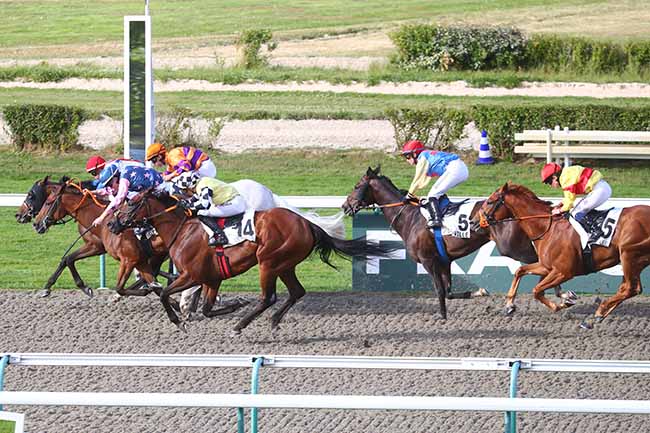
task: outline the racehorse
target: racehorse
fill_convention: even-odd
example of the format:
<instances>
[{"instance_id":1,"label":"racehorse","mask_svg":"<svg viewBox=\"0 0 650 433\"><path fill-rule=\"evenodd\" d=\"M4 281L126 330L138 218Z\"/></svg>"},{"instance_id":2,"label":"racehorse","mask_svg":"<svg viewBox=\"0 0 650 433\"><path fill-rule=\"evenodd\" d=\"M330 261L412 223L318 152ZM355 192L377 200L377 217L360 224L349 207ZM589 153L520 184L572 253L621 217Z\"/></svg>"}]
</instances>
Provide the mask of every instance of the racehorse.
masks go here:
<instances>
[{"instance_id":1,"label":"racehorse","mask_svg":"<svg viewBox=\"0 0 650 433\"><path fill-rule=\"evenodd\" d=\"M469 254L488 242L492 236L501 254L526 263L537 262L537 256L534 248L517 223L505 224L485 230L471 230L470 238L466 239L449 236L444 236L444 244L449 260L442 260L435 244L433 236L420 212L419 206L412 203L405 204L400 201L404 194L387 177L380 174L380 168L373 169L369 167L366 173L358 182L343 204L343 208L346 214L353 215L360 210L376 204L380 207L390 227L398 233L403 240L409 257L417 263L421 263L432 279L433 289L437 292L442 318L447 318L446 299L462 299L488 295L484 288L476 291L451 292L451 262ZM562 298L564 303L574 304L576 296L573 292L561 293L559 285L556 289L556 295ZM475 216L482 203L478 201L474 206L470 215L470 219Z\"/></svg>"},{"instance_id":2,"label":"racehorse","mask_svg":"<svg viewBox=\"0 0 650 433\"><path fill-rule=\"evenodd\" d=\"M154 283L156 274L167 256L167 251L160 240L152 239L150 255L144 250L132 230L117 236L111 233L106 226L92 227L93 220L101 214L105 205L99 202L91 192L64 178L60 184L51 186L51 191L34 220L33 224L36 231L42 234L52 225L70 215L78 224L79 232L85 243L76 251L64 257L53 275L49 279L44 290L49 295L49 290L65 267L69 267L78 287L89 296L93 295L92 289L84 284L74 266L74 261L107 252L120 263L116 292L123 296L144 296L150 293L152 289L159 292L162 287ZM147 288L139 288L143 284L137 282L128 288L124 287L134 267L138 269L144 281L151 286Z\"/></svg>"},{"instance_id":3,"label":"racehorse","mask_svg":"<svg viewBox=\"0 0 650 433\"><path fill-rule=\"evenodd\" d=\"M317 252L323 262L333 267L329 259L332 252L346 257L374 255L386 256L391 250L359 240L343 240L328 235L322 228L288 209L280 208L256 212L254 218L255 242L246 241L227 248L217 254L215 248L208 246L207 235L198 219L189 219L175 204L175 200L168 197L155 197L150 192L140 194L132 199L122 217L118 216L111 221L112 230L118 232L144 219L155 227L169 250L170 257L178 268L180 273L177 279L162 290L161 301L171 321L184 331L186 326L170 306L169 299L171 295L201 283L206 293L206 299L203 305L203 314L210 317L233 311L237 306L212 309L221 283L224 279L241 274L258 264L261 293L257 305L238 322L233 331L238 333L277 301L276 286L278 277L287 286L289 297L272 316L271 325L274 330L289 309L306 293L295 272L296 266L306 259L313 251Z\"/></svg>"},{"instance_id":4,"label":"racehorse","mask_svg":"<svg viewBox=\"0 0 650 433\"><path fill-rule=\"evenodd\" d=\"M556 304L544 296L545 290L579 275L588 273L582 258L582 249L579 236L568 220L559 215L553 217L549 202L540 200L535 194L524 186L506 183L496 191L484 202L480 211L481 226L494 226L507 219L516 219L529 239L533 241L539 256L538 262L522 266L516 272L507 296L507 304L513 305L519 283L523 276L528 274L541 275L541 280L533 289L533 296L554 312L567 307ZM608 268L621 263L623 270L623 280L616 294L602 301L593 317L584 319L580 326L587 329L593 328L593 324L601 322L624 300L642 292L640 277L642 270L650 264L650 206L637 205L623 209L609 247L595 246L592 251L593 271Z\"/></svg>"}]
</instances>

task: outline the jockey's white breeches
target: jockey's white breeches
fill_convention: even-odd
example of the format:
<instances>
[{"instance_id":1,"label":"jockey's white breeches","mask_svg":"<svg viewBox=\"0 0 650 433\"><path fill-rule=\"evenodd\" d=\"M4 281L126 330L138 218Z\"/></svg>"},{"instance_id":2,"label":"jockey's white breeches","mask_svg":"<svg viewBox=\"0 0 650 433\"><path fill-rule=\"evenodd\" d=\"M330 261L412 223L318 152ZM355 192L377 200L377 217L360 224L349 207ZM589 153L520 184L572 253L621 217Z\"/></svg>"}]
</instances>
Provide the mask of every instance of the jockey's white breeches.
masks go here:
<instances>
[{"instance_id":1,"label":"jockey's white breeches","mask_svg":"<svg viewBox=\"0 0 650 433\"><path fill-rule=\"evenodd\" d=\"M200 167L196 171L201 177L205 177L216 178L217 172L217 170L215 164L211 161L213 160L209 159L202 162Z\"/></svg>"},{"instance_id":2,"label":"jockey's white breeches","mask_svg":"<svg viewBox=\"0 0 650 433\"><path fill-rule=\"evenodd\" d=\"M571 215L575 217L578 213L583 215L596 208L604 203L611 197L612 191L610 186L606 181L602 179L596 183L590 193L586 195L580 200L577 203L571 211Z\"/></svg>"},{"instance_id":3,"label":"jockey's white breeches","mask_svg":"<svg viewBox=\"0 0 650 433\"><path fill-rule=\"evenodd\" d=\"M459 159L457 159L450 162L447 166L444 173L439 177L432 187L427 196L436 198L437 199L444 194L450 189L468 179L469 174L468 169L464 162Z\"/></svg>"},{"instance_id":4,"label":"jockey's white breeches","mask_svg":"<svg viewBox=\"0 0 650 433\"><path fill-rule=\"evenodd\" d=\"M237 195L232 199L224 204L218 205L213 205L208 209L203 209L198 211L198 215L213 217L226 217L239 214L245 212L247 207L246 202L241 195Z\"/></svg>"},{"instance_id":5,"label":"jockey's white breeches","mask_svg":"<svg viewBox=\"0 0 650 433\"><path fill-rule=\"evenodd\" d=\"M248 179L243 179L229 184L232 186L244 197L248 208L253 209L257 211L262 210L266 210L279 206L275 201L275 198L273 192L265 186L255 181Z\"/></svg>"}]
</instances>

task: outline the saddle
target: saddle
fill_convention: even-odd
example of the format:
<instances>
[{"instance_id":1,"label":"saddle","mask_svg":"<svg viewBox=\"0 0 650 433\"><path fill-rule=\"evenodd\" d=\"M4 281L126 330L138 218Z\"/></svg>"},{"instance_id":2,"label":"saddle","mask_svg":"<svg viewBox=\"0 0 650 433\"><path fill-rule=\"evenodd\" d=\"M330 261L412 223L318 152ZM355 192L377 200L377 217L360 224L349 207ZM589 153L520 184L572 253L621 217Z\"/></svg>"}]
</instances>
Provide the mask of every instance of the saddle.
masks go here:
<instances>
[{"instance_id":1,"label":"saddle","mask_svg":"<svg viewBox=\"0 0 650 433\"><path fill-rule=\"evenodd\" d=\"M457 202L452 202L445 193L438 200L442 217L450 215L454 215L459 210L461 206L470 199L465 199L461 201Z\"/></svg>"},{"instance_id":2,"label":"saddle","mask_svg":"<svg viewBox=\"0 0 650 433\"><path fill-rule=\"evenodd\" d=\"M586 214L582 221L580 223L587 233L591 233L593 229L598 227L602 227L604 221L609 212L612 208L604 210L597 210L595 209Z\"/></svg>"}]
</instances>

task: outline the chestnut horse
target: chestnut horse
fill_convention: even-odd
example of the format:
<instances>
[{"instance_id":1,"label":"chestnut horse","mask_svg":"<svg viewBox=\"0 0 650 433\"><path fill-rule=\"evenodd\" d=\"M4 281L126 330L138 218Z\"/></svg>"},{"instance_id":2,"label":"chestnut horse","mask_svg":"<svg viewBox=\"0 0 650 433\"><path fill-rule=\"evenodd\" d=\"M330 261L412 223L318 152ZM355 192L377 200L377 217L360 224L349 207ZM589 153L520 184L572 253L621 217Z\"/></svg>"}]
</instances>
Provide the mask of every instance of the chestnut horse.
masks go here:
<instances>
[{"instance_id":1,"label":"chestnut horse","mask_svg":"<svg viewBox=\"0 0 650 433\"><path fill-rule=\"evenodd\" d=\"M485 230L481 229L477 230L472 229L470 238L466 239L449 236L443 236L449 262L440 259L431 231L426 226L426 221L422 216L418 205L401 203L402 192L387 177L380 174L380 167L375 169L369 168L346 199L343 208L347 215L353 215L360 210L376 204L380 207L390 227L398 233L403 240L409 257L417 263L421 263L431 277L434 289L437 293L442 317L446 319L446 299L461 299L488 295L484 288L474 292L451 292L451 262L469 254L488 242L491 234L501 254L526 263L537 262L537 256L532 244L521 230L517 223L505 224ZM556 295L562 298L564 303L574 305L576 296L573 292L561 293L559 285L556 289ZM482 203L477 201L470 215L470 219L475 216Z\"/></svg>"},{"instance_id":2,"label":"chestnut horse","mask_svg":"<svg viewBox=\"0 0 650 433\"><path fill-rule=\"evenodd\" d=\"M149 193L143 193L133 198L124 213L124 217L118 216L109 223L113 231L119 231L144 219L155 227L169 251L171 258L179 270L178 278L162 290L161 301L172 323L185 331L185 322L181 321L169 304L170 295L177 293L197 284L202 284L206 298L203 305L203 314L209 317L227 313L237 309L239 305L224 307L212 310L221 283L224 279L241 274L258 264L261 295L256 306L239 321L233 331L238 333L277 301L276 286L278 277L287 286L289 297L272 316L271 324L273 329L277 328L284 315L306 293L296 274L296 267L315 251L319 254L322 261L333 267L329 260L332 252L345 257L375 255L386 256L391 250L370 244L362 240L342 240L328 235L322 228L288 209L280 208L256 212L254 219L256 242L246 241L224 249L225 260L217 256L215 248L208 246L208 237L199 220L194 218L189 218L175 206L176 200L166 197L156 197ZM221 267L224 261L229 263L228 270Z\"/></svg>"},{"instance_id":3,"label":"chestnut horse","mask_svg":"<svg viewBox=\"0 0 650 433\"><path fill-rule=\"evenodd\" d=\"M508 219L517 219L522 229L534 243L539 256L538 262L520 267L516 272L507 296L507 304L514 306L514 301L519 283L523 276L529 274L539 275L543 278L533 289L533 296L554 312L567 307L556 304L544 296L544 291L551 287L588 272L585 268L582 257L582 249L579 236L568 221L561 216L552 216L550 204L537 198L535 194L524 186L506 183L489 197L484 203L480 211L481 225L492 226ZM623 280L616 294L602 301L593 317L583 320L580 326L590 330L594 323L601 322L624 300L639 294L642 290L640 276L642 270L650 264L650 206L637 205L623 209L609 247L594 246L592 254L594 271L609 268L621 262L623 270Z\"/></svg>"},{"instance_id":4,"label":"chestnut horse","mask_svg":"<svg viewBox=\"0 0 650 433\"><path fill-rule=\"evenodd\" d=\"M46 297L54 283L65 267L69 267L78 287L89 296L93 295L92 289L84 284L74 266L74 262L84 258L107 253L120 262L116 292L124 296L130 295L144 296L150 293L152 289L159 292L162 287L154 282L154 277L167 256L167 251L160 239L152 238L152 257L144 252L140 243L131 229L119 236L114 235L106 226L91 227L93 220L101 214L105 205L98 202L92 193L71 182L67 181L60 184L50 185L51 192L34 220L33 225L37 232L42 234L52 225L70 215L78 224L79 232L85 243L79 249L63 258L57 269L48 281L44 289ZM143 282L137 282L129 287L124 287L134 268L138 269L146 283L152 287L141 288Z\"/></svg>"}]
</instances>

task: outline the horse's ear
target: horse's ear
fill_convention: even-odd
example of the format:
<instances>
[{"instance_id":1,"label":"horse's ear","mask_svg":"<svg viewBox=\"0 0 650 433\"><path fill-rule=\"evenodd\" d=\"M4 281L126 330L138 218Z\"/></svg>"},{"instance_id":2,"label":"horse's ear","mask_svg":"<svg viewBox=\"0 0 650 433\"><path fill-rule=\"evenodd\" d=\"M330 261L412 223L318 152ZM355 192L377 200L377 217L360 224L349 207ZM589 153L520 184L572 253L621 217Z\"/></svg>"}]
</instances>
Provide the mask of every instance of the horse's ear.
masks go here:
<instances>
[{"instance_id":1,"label":"horse's ear","mask_svg":"<svg viewBox=\"0 0 650 433\"><path fill-rule=\"evenodd\" d=\"M50 175L48 175L40 182L38 182L42 185L47 185L49 180Z\"/></svg>"},{"instance_id":2,"label":"horse's ear","mask_svg":"<svg viewBox=\"0 0 650 433\"><path fill-rule=\"evenodd\" d=\"M61 177L60 182L61 184L65 183L69 180L71 179L67 176L65 175Z\"/></svg>"},{"instance_id":3,"label":"horse's ear","mask_svg":"<svg viewBox=\"0 0 650 433\"><path fill-rule=\"evenodd\" d=\"M375 175L377 175L377 177L380 173L381 168L380 164L378 165L377 166L374 171Z\"/></svg>"},{"instance_id":4,"label":"horse's ear","mask_svg":"<svg viewBox=\"0 0 650 433\"><path fill-rule=\"evenodd\" d=\"M507 191L509 189L510 185L510 181L505 182L501 189L503 191Z\"/></svg>"},{"instance_id":5,"label":"horse's ear","mask_svg":"<svg viewBox=\"0 0 650 433\"><path fill-rule=\"evenodd\" d=\"M374 173L373 169L369 166L366 173L366 176L370 176L369 177L374 175Z\"/></svg>"}]
</instances>

